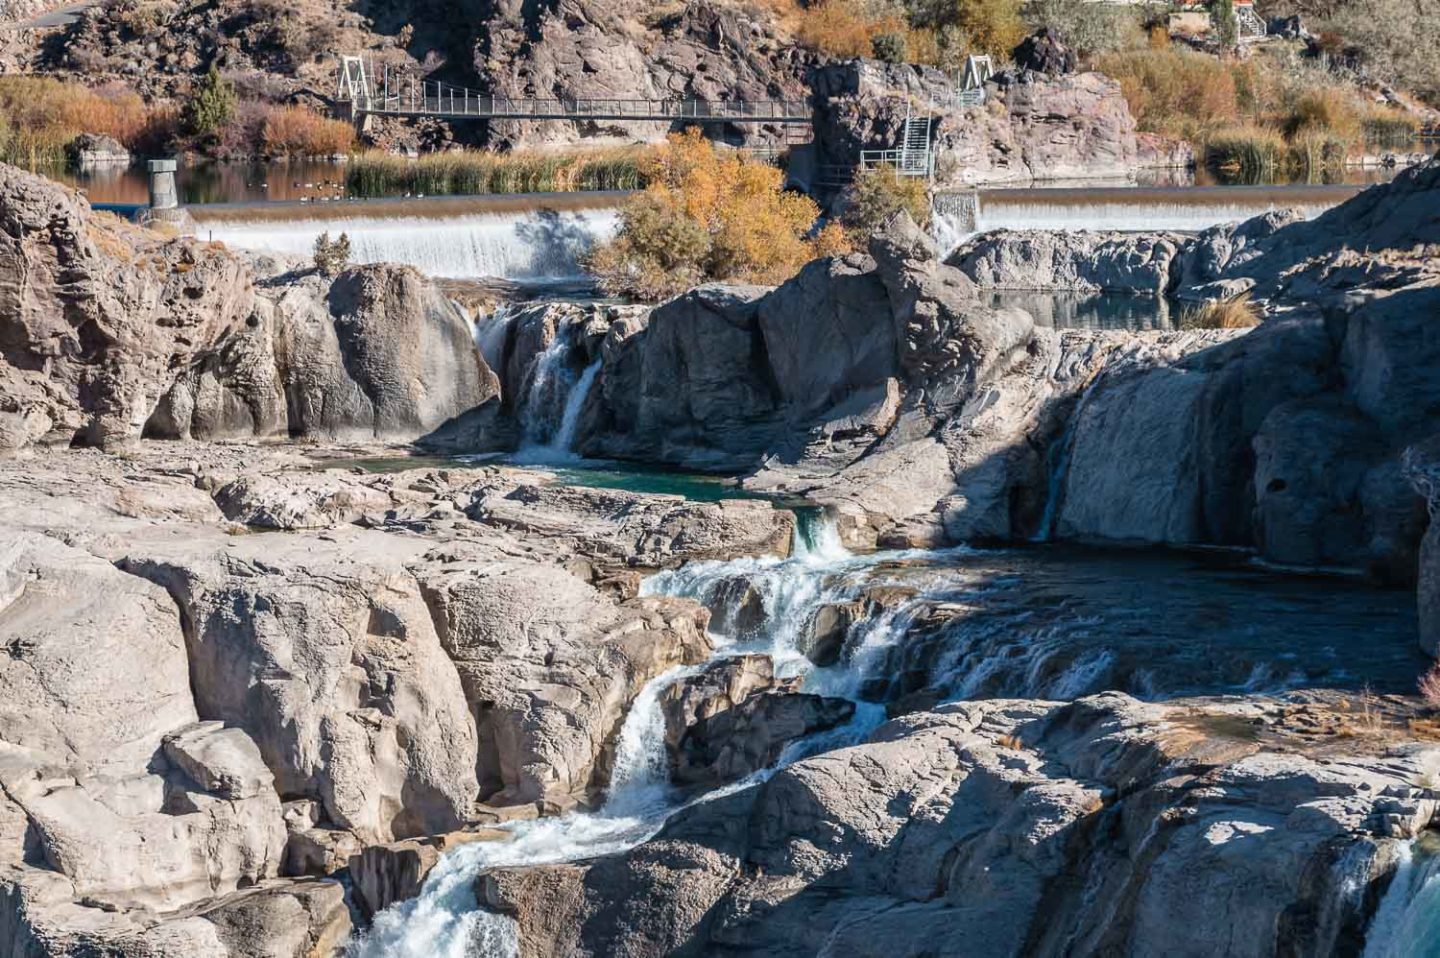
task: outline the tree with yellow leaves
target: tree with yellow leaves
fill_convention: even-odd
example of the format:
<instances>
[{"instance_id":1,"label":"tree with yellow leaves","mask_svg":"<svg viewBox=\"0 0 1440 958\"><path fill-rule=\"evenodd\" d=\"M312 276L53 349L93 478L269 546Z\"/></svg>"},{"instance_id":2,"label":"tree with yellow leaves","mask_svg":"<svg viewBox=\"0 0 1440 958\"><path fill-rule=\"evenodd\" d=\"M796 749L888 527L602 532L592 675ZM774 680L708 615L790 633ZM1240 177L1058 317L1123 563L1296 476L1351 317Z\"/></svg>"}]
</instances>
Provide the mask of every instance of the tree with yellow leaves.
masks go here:
<instances>
[{"instance_id":1,"label":"tree with yellow leaves","mask_svg":"<svg viewBox=\"0 0 1440 958\"><path fill-rule=\"evenodd\" d=\"M784 191L781 170L736 151L719 151L694 128L672 136L645 160L644 171L649 186L624 205L616 237L592 251L587 266L608 293L655 301L711 280L766 284L782 283L810 259L847 249L844 231L833 224L811 235L820 211L809 197Z\"/></svg>"}]
</instances>

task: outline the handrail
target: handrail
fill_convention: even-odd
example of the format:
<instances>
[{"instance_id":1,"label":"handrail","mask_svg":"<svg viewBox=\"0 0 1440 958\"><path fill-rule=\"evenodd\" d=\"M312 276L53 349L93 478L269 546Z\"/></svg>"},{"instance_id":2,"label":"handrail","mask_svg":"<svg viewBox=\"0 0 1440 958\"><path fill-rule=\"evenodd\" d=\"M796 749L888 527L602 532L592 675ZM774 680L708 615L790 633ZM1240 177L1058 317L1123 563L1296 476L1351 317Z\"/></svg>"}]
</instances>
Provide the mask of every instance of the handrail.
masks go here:
<instances>
[{"instance_id":1,"label":"handrail","mask_svg":"<svg viewBox=\"0 0 1440 958\"><path fill-rule=\"evenodd\" d=\"M438 87L434 90L404 91L387 95L343 95L337 98L339 102L349 102L358 113L462 116L523 119L708 120L743 122L812 122L812 110L807 102L784 100L748 101L667 100L620 98L543 98L487 96L458 88Z\"/></svg>"}]
</instances>

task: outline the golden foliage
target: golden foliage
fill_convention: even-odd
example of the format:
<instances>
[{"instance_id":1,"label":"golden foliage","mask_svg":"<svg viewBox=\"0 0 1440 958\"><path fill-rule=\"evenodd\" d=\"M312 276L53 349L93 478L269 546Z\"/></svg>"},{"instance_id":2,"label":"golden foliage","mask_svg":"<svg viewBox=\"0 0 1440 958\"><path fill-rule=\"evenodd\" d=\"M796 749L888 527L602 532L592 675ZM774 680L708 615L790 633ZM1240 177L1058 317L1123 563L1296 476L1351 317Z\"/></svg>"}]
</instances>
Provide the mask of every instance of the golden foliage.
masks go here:
<instances>
[{"instance_id":1,"label":"golden foliage","mask_svg":"<svg viewBox=\"0 0 1440 958\"><path fill-rule=\"evenodd\" d=\"M1373 105L1358 88L1320 69L1289 69L1266 59L1223 60L1179 46L1119 52L1099 58L1098 67L1118 81L1140 129L1190 140L1214 168L1230 171L1280 170L1313 173L1342 164L1348 155L1363 146L1394 144L1414 135L1415 120L1398 109Z\"/></svg>"},{"instance_id":2,"label":"golden foliage","mask_svg":"<svg viewBox=\"0 0 1440 958\"><path fill-rule=\"evenodd\" d=\"M654 150L641 164L648 186L622 208L617 236L594 250L587 265L608 292L650 300L661 299L708 280L772 284L782 282L810 259L842 249L846 244L837 226L809 235L820 211L809 197L784 191L781 170L736 151L718 151L693 128Z\"/></svg>"},{"instance_id":3,"label":"golden foliage","mask_svg":"<svg viewBox=\"0 0 1440 958\"><path fill-rule=\"evenodd\" d=\"M355 133L350 124L323 116L303 106L290 105L271 108L266 114L262 132L266 153L273 156L327 156L347 153L354 147Z\"/></svg>"},{"instance_id":4,"label":"golden foliage","mask_svg":"<svg viewBox=\"0 0 1440 958\"><path fill-rule=\"evenodd\" d=\"M149 105L137 94L127 89L94 89L49 78L27 77L4 77L0 79L0 156L9 162L33 165L63 162L65 146L83 132L111 136L129 149L141 148L151 140L168 134L174 128L175 112L167 105Z\"/></svg>"},{"instance_id":5,"label":"golden foliage","mask_svg":"<svg viewBox=\"0 0 1440 958\"><path fill-rule=\"evenodd\" d=\"M1208 302L1199 307L1187 309L1181 317L1179 325L1183 329L1242 329L1255 327L1261 322L1258 308L1247 293L1232 299Z\"/></svg>"}]
</instances>

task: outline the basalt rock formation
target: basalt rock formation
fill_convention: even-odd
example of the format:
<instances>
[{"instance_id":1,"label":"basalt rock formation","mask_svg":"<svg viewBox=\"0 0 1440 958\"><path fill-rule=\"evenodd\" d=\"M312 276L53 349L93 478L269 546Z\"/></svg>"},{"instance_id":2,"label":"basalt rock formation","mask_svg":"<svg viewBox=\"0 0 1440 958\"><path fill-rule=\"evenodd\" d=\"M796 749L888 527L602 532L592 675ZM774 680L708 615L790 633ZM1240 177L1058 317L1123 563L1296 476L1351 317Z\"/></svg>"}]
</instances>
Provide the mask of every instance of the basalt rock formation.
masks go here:
<instances>
[{"instance_id":1,"label":"basalt rock formation","mask_svg":"<svg viewBox=\"0 0 1440 958\"><path fill-rule=\"evenodd\" d=\"M1434 820L1440 793L1410 784L1440 759L1436 750L1413 751L1383 771L1345 760L1319 737L1291 731L1297 713L1263 705L1197 700L1152 706L1109 693L1067 704L997 700L950 705L891 721L864 744L796 762L762 784L679 812L655 838L624 854L582 863L489 871L476 882L481 905L514 917L524 953L575 956L622 938L628 954L647 956L725 952L774 955L1332 954L1357 948L1376 893L1392 876L1402 841Z\"/></svg>"},{"instance_id":2,"label":"basalt rock formation","mask_svg":"<svg viewBox=\"0 0 1440 958\"><path fill-rule=\"evenodd\" d=\"M1044 538L1248 547L1287 566L1358 568L1384 582L1413 583L1427 514L1402 472L1404 451L1432 437L1440 400L1440 354L1434 347L1433 243L1440 165L1431 164L1371 190L1309 224L1279 213L1199 234L1000 233L982 236L942 264L931 241L902 215L871 239L868 253L814 262L777 289L704 286L652 310L535 306L524 321L543 336L512 338L510 381L522 381L538 350L559 341L572 371L600 364L582 411L577 452L749 473L748 488L806 496L831 508L851 544L931 544ZM1008 288L1173 292L1242 289L1265 295L1275 315L1257 329L1139 334L1044 328L1023 310L991 307L985 289ZM526 397L510 392L502 402L523 407Z\"/></svg>"},{"instance_id":3,"label":"basalt rock formation","mask_svg":"<svg viewBox=\"0 0 1440 958\"><path fill-rule=\"evenodd\" d=\"M53 444L120 445L143 437L208 439L284 437L409 439L422 435L495 394L497 383L473 344L465 315L412 269L387 265L353 268L330 280L295 264L243 260L223 247L183 237L168 239L91 210L80 196L48 180L7 166L0 169L0 451Z\"/></svg>"},{"instance_id":4,"label":"basalt rock formation","mask_svg":"<svg viewBox=\"0 0 1440 958\"><path fill-rule=\"evenodd\" d=\"M593 802L606 786L620 724L643 684L673 666L699 663L710 654L706 610L687 600L635 595L641 572L691 559L788 551L793 517L758 501L707 504L615 491L551 490L546 476L505 470L411 471L382 476L317 465L284 448L147 442L121 460L91 450L35 451L0 468L0 639L9 651L0 721L0 820L7 850L0 868L0 948L12 954L228 955L329 955L350 929L344 889L329 877L371 846L476 828Z\"/></svg>"},{"instance_id":5,"label":"basalt rock formation","mask_svg":"<svg viewBox=\"0 0 1440 958\"><path fill-rule=\"evenodd\" d=\"M950 187L1069 178L1132 177L1143 164L1134 119L1116 81L1095 72L1054 76L1028 71L999 74L986 85L986 103L967 107L956 102L953 78L933 68L888 65L864 59L817 70L813 80L818 106L815 130L820 164L849 166L861 150L894 150L902 146L904 124L912 99L922 101L936 118L930 135L936 159L936 183Z\"/></svg>"}]
</instances>

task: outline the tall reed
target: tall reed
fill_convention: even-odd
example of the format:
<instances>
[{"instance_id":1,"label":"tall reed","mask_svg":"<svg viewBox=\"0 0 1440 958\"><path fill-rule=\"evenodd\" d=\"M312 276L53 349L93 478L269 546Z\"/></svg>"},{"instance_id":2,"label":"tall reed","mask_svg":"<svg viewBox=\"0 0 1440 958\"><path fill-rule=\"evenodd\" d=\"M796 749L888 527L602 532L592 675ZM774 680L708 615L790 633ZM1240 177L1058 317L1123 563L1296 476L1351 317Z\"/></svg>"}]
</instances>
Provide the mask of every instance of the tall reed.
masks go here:
<instances>
[{"instance_id":1,"label":"tall reed","mask_svg":"<svg viewBox=\"0 0 1440 958\"><path fill-rule=\"evenodd\" d=\"M424 155L414 160L374 150L354 155L347 166L347 186L352 195L363 197L391 196L400 194L448 195L638 189L645 185L642 166L645 147L621 147L556 153L502 153L474 151L456 151Z\"/></svg>"}]
</instances>

